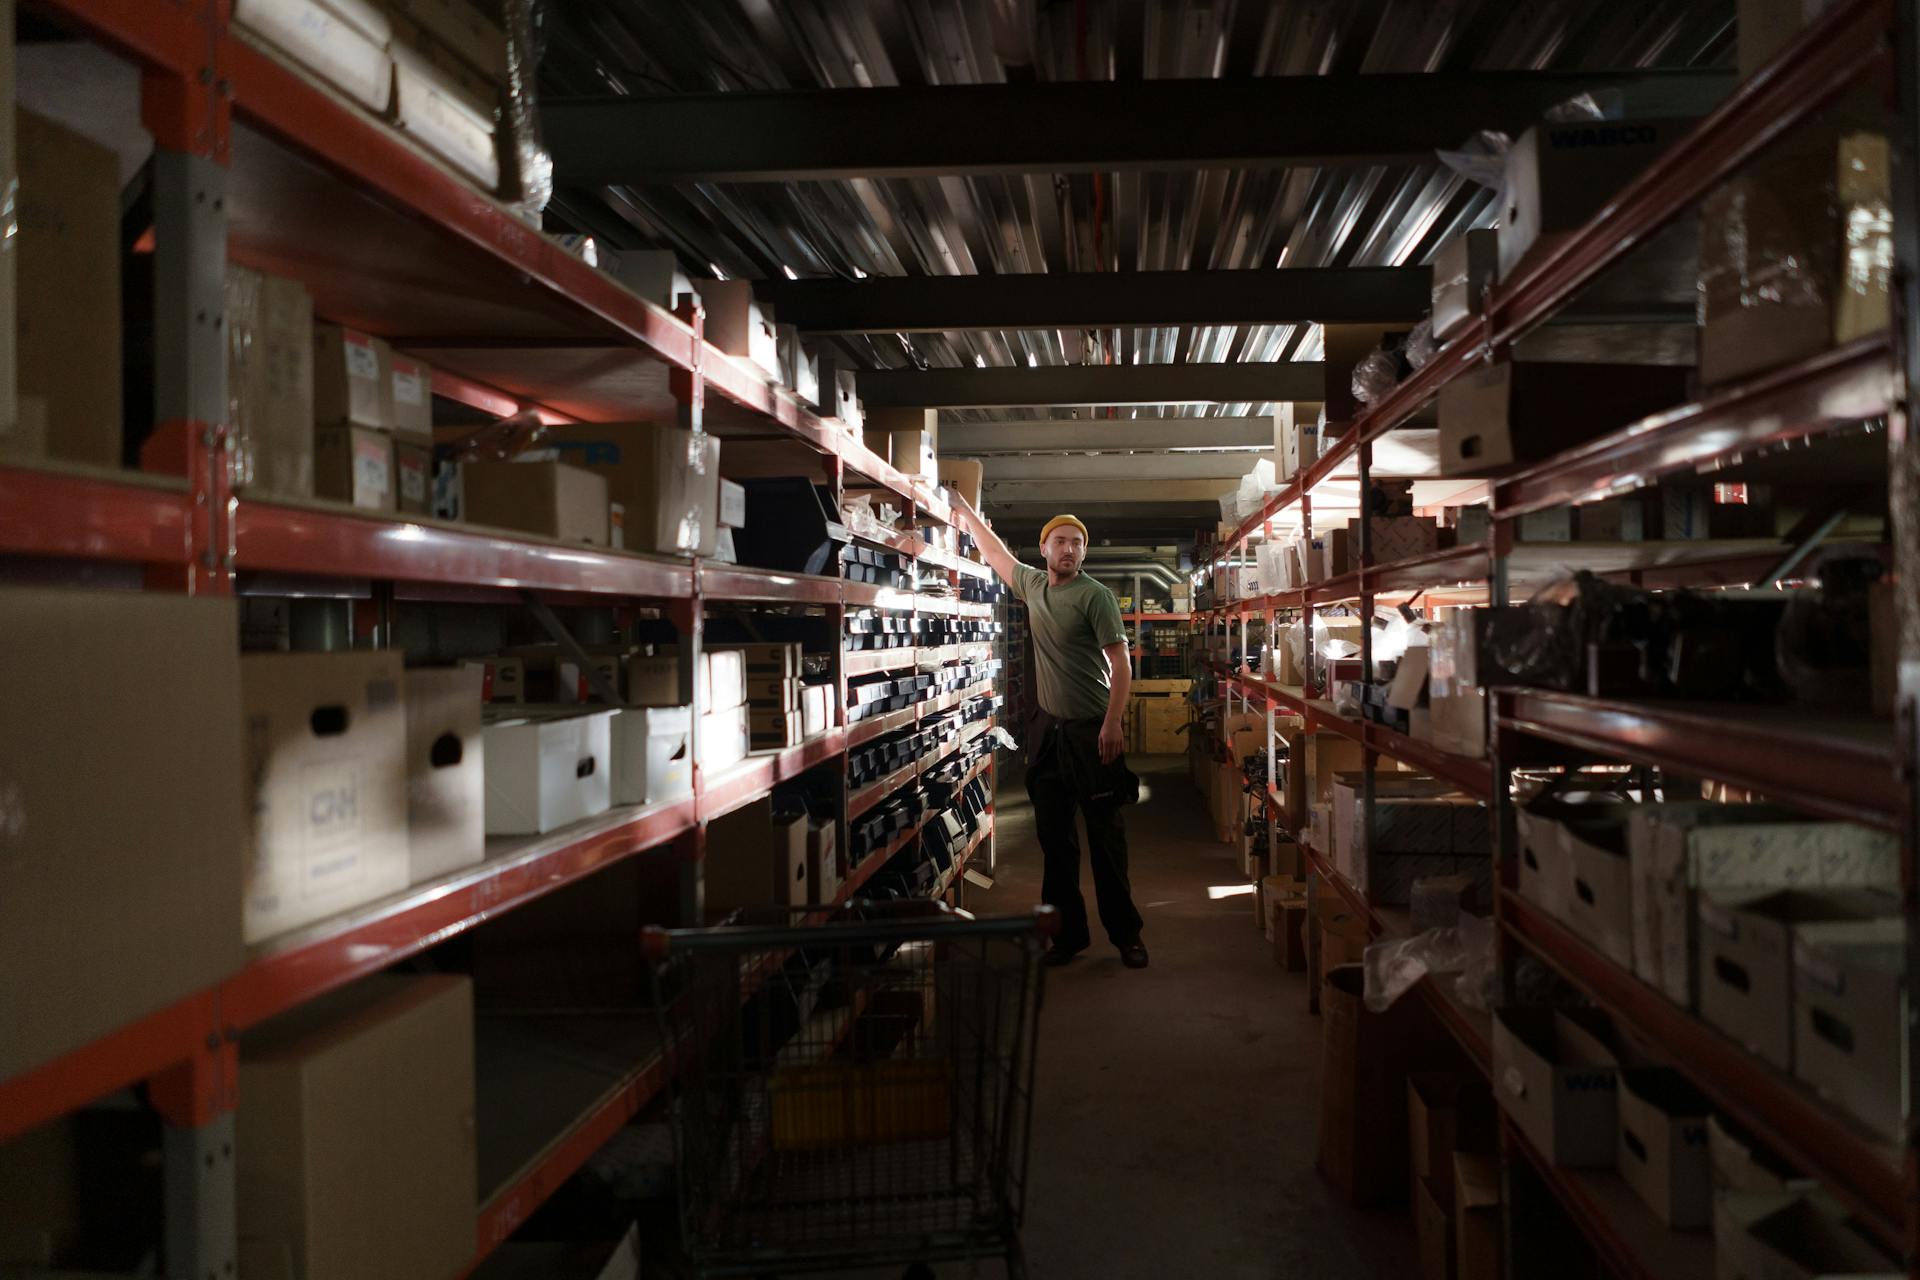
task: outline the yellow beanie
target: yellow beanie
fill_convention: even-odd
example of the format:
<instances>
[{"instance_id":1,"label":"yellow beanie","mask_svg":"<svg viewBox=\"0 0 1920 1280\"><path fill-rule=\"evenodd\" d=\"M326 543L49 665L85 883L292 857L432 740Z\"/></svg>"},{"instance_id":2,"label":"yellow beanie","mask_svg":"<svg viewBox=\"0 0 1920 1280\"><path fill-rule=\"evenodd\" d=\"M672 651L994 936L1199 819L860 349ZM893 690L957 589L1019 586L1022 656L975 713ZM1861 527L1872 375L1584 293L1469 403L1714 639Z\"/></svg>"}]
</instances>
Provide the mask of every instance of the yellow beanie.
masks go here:
<instances>
[{"instance_id":1,"label":"yellow beanie","mask_svg":"<svg viewBox=\"0 0 1920 1280\"><path fill-rule=\"evenodd\" d=\"M1044 525L1038 541L1043 545L1052 532L1064 526L1071 526L1080 532L1084 540L1091 541L1085 524L1075 516L1070 514L1062 514L1054 517Z\"/></svg>"}]
</instances>

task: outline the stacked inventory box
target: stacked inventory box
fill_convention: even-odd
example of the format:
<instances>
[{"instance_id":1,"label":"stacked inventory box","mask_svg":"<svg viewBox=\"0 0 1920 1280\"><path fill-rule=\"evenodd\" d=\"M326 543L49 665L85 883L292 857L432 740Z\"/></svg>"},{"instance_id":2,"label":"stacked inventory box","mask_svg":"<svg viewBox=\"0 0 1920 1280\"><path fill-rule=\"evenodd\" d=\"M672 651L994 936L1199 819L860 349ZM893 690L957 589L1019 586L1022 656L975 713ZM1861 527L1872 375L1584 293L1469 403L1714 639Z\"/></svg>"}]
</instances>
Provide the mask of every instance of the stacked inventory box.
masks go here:
<instances>
[{"instance_id":1,"label":"stacked inventory box","mask_svg":"<svg viewBox=\"0 0 1920 1280\"><path fill-rule=\"evenodd\" d=\"M915 642L916 626L921 620L900 612L868 609L848 612L845 626L845 642L848 649L854 651L911 647Z\"/></svg>"},{"instance_id":2,"label":"stacked inventory box","mask_svg":"<svg viewBox=\"0 0 1920 1280\"><path fill-rule=\"evenodd\" d=\"M843 576L848 581L888 587L903 590L911 590L914 584L908 566L908 558L901 553L881 550L861 545L849 544L842 551Z\"/></svg>"},{"instance_id":3,"label":"stacked inventory box","mask_svg":"<svg viewBox=\"0 0 1920 1280\"><path fill-rule=\"evenodd\" d=\"M750 750L776 750L798 745L805 736L801 688L801 647L794 643L763 643L716 647L715 652L738 652L745 672Z\"/></svg>"}]
</instances>

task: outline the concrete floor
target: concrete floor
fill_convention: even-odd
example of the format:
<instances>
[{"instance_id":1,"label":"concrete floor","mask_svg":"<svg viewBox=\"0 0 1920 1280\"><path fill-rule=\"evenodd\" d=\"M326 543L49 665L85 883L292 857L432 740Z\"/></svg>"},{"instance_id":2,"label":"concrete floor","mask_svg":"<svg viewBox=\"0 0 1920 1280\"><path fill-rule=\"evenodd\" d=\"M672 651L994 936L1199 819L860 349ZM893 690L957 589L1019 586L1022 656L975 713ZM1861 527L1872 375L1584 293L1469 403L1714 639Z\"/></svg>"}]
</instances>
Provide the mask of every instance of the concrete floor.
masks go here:
<instances>
[{"instance_id":1,"label":"concrete floor","mask_svg":"<svg viewBox=\"0 0 1920 1280\"><path fill-rule=\"evenodd\" d=\"M1208 886L1240 884L1236 854L1211 839L1204 803L1188 780L1185 757L1134 758L1150 794L1129 816L1133 885L1153 963L1147 971L1127 971L1095 922L1095 946L1062 970L1050 970L1041 1030L1025 1248L1035 1280L1367 1280L1416 1274L1414 1236L1406 1211L1361 1212L1346 1208L1314 1170L1321 1024L1306 1012L1305 978L1277 970L1246 895L1211 900ZM1039 897L1040 858L1023 785L1008 776L998 795L999 865L993 890L969 889L968 908L984 915L1027 911ZM962 1267L942 1269L943 1277L971 1274ZM998 1264L977 1274L1001 1275Z\"/></svg>"}]
</instances>

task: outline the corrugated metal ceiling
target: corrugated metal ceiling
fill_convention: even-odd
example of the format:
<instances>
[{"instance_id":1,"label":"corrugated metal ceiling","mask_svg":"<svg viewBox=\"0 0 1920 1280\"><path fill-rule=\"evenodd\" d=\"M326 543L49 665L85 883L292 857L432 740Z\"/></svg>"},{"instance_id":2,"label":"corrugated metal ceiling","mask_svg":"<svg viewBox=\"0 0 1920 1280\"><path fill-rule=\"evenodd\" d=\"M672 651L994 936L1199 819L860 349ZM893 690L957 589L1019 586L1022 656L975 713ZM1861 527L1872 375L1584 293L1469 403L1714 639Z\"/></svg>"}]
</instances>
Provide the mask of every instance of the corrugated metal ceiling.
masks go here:
<instances>
[{"instance_id":1,"label":"corrugated metal ceiling","mask_svg":"<svg viewBox=\"0 0 1920 1280\"><path fill-rule=\"evenodd\" d=\"M563 96L1073 80L1490 70L1682 67L1730 63L1734 0L1615 3L1569 0L1286 0L1272 4L1200 0L1038 3L1020 0L867 0L576 0L549 8L542 91ZM673 248L697 274L709 265L733 277L910 275L1423 264L1441 239L1492 220L1492 194L1435 165L1008 176L622 188L602 194L640 246ZM838 339L868 367L1318 359L1318 332L1308 325L1012 331ZM1139 416L1267 412L1267 405L1133 409Z\"/></svg>"}]
</instances>

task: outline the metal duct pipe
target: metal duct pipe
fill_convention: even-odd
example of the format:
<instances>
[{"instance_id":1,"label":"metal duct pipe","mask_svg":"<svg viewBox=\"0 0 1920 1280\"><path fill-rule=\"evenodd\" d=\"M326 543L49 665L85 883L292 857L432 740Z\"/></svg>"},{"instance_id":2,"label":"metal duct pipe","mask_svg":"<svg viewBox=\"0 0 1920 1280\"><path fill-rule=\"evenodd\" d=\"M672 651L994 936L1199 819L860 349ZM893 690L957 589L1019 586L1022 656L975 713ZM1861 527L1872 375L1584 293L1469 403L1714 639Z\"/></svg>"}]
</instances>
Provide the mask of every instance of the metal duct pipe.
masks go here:
<instances>
[{"instance_id":1,"label":"metal duct pipe","mask_svg":"<svg viewBox=\"0 0 1920 1280\"><path fill-rule=\"evenodd\" d=\"M1151 577L1163 585L1172 586L1185 581L1185 577L1164 563L1154 561L1133 560L1129 561L1106 561L1088 564L1084 571L1096 577L1122 573L1129 577L1137 573L1144 577Z\"/></svg>"}]
</instances>

